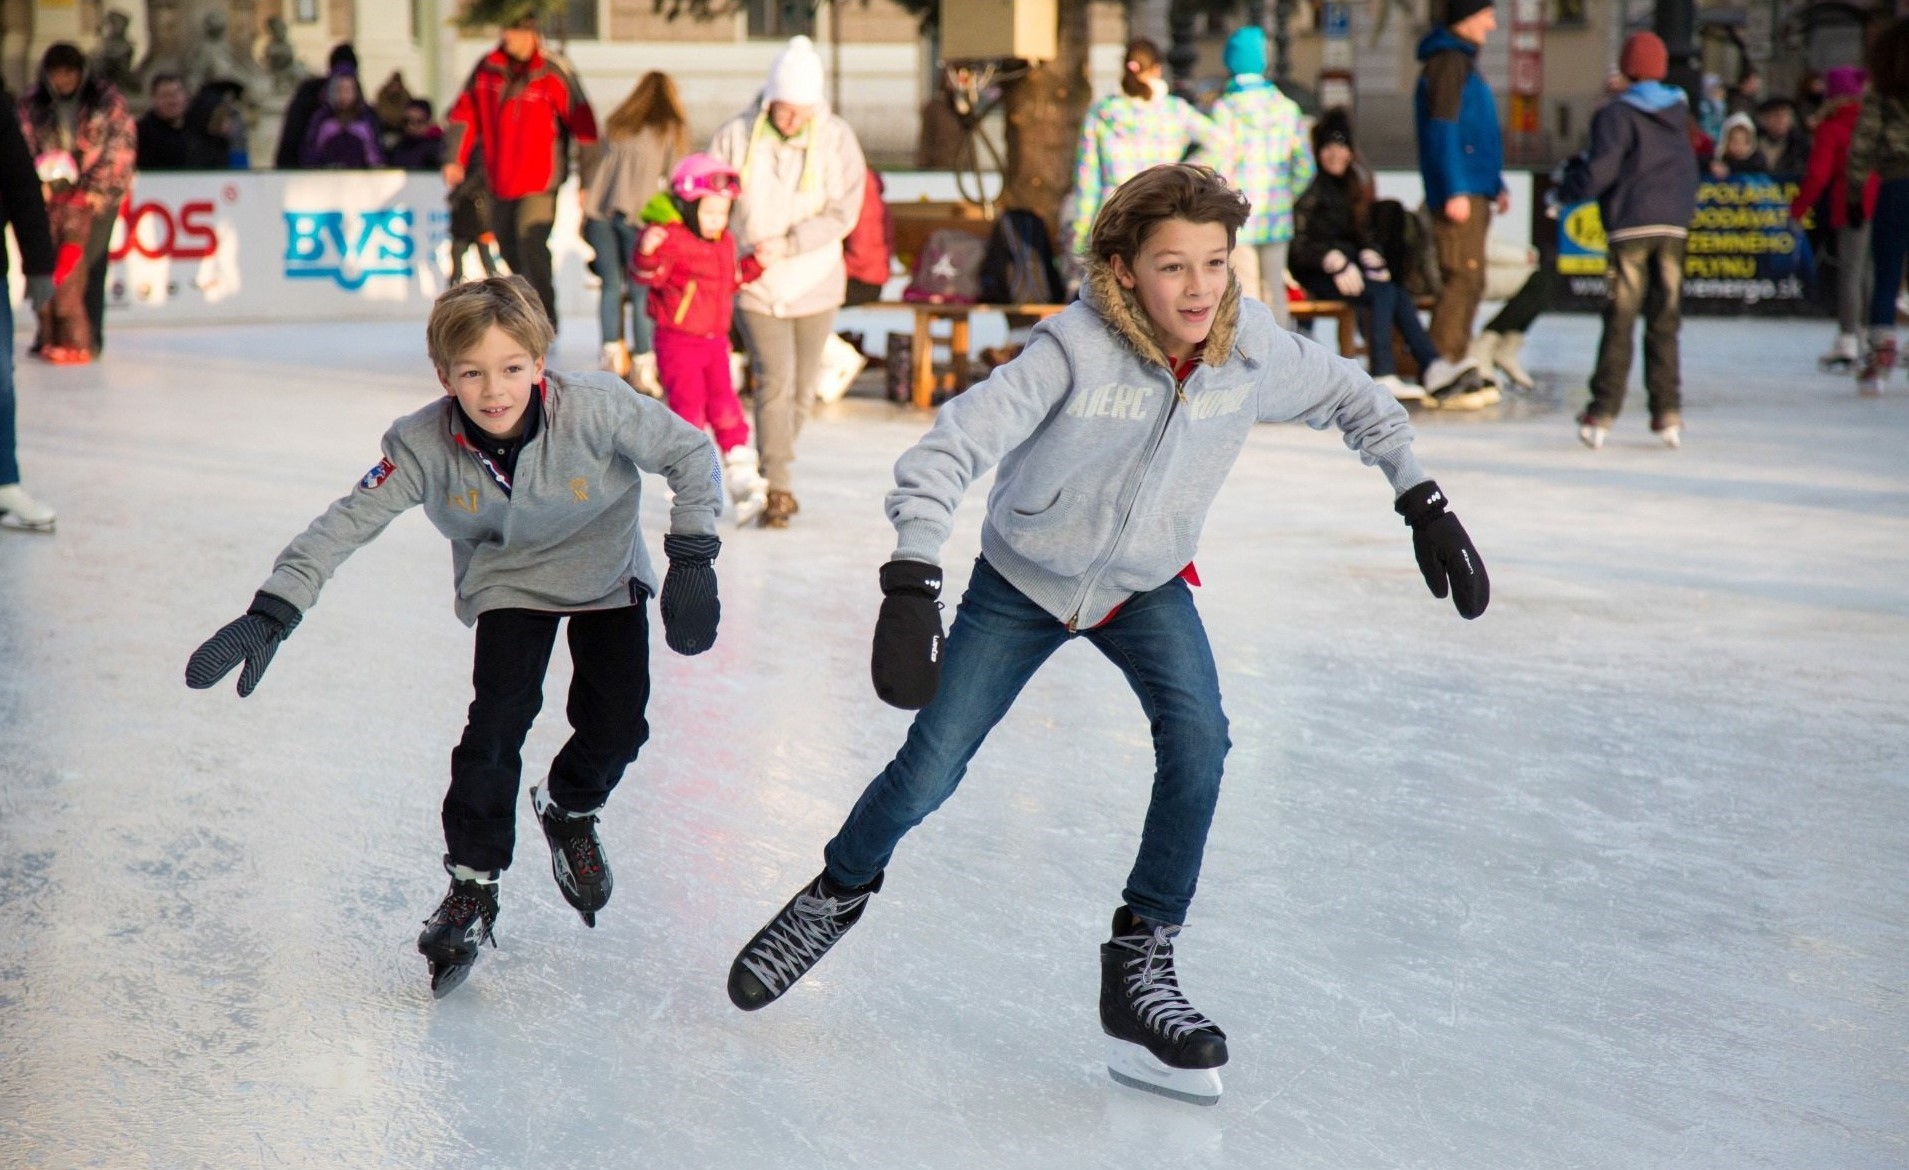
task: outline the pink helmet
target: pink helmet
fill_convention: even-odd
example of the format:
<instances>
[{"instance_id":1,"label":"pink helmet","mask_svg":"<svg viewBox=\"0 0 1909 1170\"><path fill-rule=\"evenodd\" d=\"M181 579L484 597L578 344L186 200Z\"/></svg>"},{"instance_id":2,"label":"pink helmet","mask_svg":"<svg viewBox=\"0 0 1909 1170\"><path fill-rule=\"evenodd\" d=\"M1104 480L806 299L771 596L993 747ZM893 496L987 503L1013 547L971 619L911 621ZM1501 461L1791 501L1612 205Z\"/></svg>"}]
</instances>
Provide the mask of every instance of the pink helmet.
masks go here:
<instances>
[{"instance_id":1,"label":"pink helmet","mask_svg":"<svg viewBox=\"0 0 1909 1170\"><path fill-rule=\"evenodd\" d=\"M741 186L739 174L727 164L707 153L695 153L684 158L673 169L670 180L672 193L683 202L693 202L710 195L723 195L733 198L740 194Z\"/></svg>"}]
</instances>

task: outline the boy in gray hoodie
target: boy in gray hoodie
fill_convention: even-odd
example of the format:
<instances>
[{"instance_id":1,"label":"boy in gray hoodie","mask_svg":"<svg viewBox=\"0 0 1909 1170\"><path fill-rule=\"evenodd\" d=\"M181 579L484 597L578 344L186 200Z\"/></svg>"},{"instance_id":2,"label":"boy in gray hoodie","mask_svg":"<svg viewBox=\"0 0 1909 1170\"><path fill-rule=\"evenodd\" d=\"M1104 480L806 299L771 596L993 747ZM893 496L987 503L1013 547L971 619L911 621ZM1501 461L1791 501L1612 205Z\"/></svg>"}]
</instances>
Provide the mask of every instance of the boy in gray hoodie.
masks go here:
<instances>
[{"instance_id":1,"label":"boy in gray hoodie","mask_svg":"<svg viewBox=\"0 0 1909 1170\"><path fill-rule=\"evenodd\" d=\"M195 650L186 669L188 686L208 689L243 662L237 693L246 697L338 566L408 508L421 505L434 526L451 541L457 616L476 628L473 700L466 729L451 757L451 782L442 809L451 887L418 939L439 997L461 984L497 919L497 884L512 858L521 746L541 704L542 683L560 621L566 618L574 672L567 712L574 732L531 797L552 851L552 869L564 896L590 926L612 892L611 870L595 832L596 814L648 736L648 599L658 584L639 529L642 471L665 475L674 494L660 607L667 643L680 654L699 654L714 644L720 609L712 563L720 547L714 525L721 498L720 465L709 439L658 402L633 393L613 373L547 374L544 359L555 334L534 289L519 275L457 285L438 299L427 327L428 346L446 395L394 423L383 438L381 460L284 550L247 611Z\"/></svg>"},{"instance_id":2,"label":"boy in gray hoodie","mask_svg":"<svg viewBox=\"0 0 1909 1170\"><path fill-rule=\"evenodd\" d=\"M885 597L873 641L872 672L877 693L893 706L920 710L897 757L866 790L824 853L826 865L736 957L727 988L737 1007L755 1011L784 994L861 916L899 839L950 796L982 741L1038 667L1069 639L1084 637L1125 673L1153 728L1157 767L1139 852L1102 955L1101 1017L1115 1080L1202 1102L1217 1099L1225 1036L1178 991L1173 942L1188 914L1229 742L1212 653L1188 588L1204 516L1256 423L1300 420L1317 429L1335 425L1364 462L1382 469L1413 532L1418 563L1435 596L1451 594L1466 619L1484 612L1490 591L1483 563L1437 487L1415 461L1405 411L1355 365L1280 327L1266 305L1242 297L1227 262L1248 203L1210 168L1174 163L1152 168L1120 186L1095 218L1082 301L1036 327L1022 355L943 407L930 433L900 459L886 509L899 537L879 577ZM968 484L998 464L977 560L942 653L939 553Z\"/></svg>"}]
</instances>

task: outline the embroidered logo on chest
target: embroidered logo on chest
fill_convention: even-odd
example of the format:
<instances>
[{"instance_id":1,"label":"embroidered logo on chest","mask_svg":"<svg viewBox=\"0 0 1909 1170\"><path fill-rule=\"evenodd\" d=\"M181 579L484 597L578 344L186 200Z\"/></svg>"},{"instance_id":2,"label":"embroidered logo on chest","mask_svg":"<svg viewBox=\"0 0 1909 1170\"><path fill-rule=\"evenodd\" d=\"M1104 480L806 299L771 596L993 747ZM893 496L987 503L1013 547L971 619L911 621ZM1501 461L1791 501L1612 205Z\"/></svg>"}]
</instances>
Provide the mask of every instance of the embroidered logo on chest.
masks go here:
<instances>
[{"instance_id":1,"label":"embroidered logo on chest","mask_svg":"<svg viewBox=\"0 0 1909 1170\"><path fill-rule=\"evenodd\" d=\"M569 480L569 487L576 502L587 502L589 498L587 489L589 484L584 477L576 477Z\"/></svg>"},{"instance_id":2,"label":"embroidered logo on chest","mask_svg":"<svg viewBox=\"0 0 1909 1170\"><path fill-rule=\"evenodd\" d=\"M455 509L465 511L474 515L478 511L479 503L479 492L474 489L460 495L455 493L449 495L448 500L450 506Z\"/></svg>"}]
</instances>

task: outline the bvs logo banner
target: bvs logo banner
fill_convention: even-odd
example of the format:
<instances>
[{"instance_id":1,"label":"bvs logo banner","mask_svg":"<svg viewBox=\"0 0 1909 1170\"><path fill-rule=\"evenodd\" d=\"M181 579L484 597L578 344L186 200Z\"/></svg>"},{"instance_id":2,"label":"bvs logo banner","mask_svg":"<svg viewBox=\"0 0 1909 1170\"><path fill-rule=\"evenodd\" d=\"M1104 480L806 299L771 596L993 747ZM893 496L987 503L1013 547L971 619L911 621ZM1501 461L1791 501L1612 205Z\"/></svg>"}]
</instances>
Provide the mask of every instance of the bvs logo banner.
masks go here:
<instances>
[{"instance_id":1,"label":"bvs logo banner","mask_svg":"<svg viewBox=\"0 0 1909 1170\"><path fill-rule=\"evenodd\" d=\"M413 239L414 213L408 206L352 212L337 210L283 212L286 235L283 272L287 279L329 280L345 291L356 292L374 278L408 279L413 275L417 250Z\"/></svg>"}]
</instances>

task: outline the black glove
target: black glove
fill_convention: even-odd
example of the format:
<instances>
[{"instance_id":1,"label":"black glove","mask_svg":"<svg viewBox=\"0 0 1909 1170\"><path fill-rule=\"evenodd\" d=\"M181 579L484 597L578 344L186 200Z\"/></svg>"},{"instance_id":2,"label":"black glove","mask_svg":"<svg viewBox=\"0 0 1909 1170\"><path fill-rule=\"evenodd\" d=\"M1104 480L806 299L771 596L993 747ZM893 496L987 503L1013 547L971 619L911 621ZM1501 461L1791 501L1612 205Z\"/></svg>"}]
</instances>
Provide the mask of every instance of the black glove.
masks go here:
<instances>
[{"instance_id":1,"label":"black glove","mask_svg":"<svg viewBox=\"0 0 1909 1170\"><path fill-rule=\"evenodd\" d=\"M187 685L194 689L207 689L216 684L243 661L244 665L236 688L240 697L248 697L257 686L279 645L302 620L302 613L287 601L265 592L258 592L245 615L227 624L197 648L189 659L185 674Z\"/></svg>"},{"instance_id":2,"label":"black glove","mask_svg":"<svg viewBox=\"0 0 1909 1170\"><path fill-rule=\"evenodd\" d=\"M943 573L939 567L918 561L893 560L881 567L879 579L884 596L873 639L871 673L876 693L885 703L908 711L926 707L938 690L943 644L939 597Z\"/></svg>"},{"instance_id":3,"label":"black glove","mask_svg":"<svg viewBox=\"0 0 1909 1170\"><path fill-rule=\"evenodd\" d=\"M1459 614L1470 621L1486 611L1490 594L1489 578L1482 560L1460 522L1446 511L1447 499L1434 481L1426 481L1406 490L1395 502L1395 509L1413 530L1414 551L1425 580L1435 597L1445 598L1449 590Z\"/></svg>"},{"instance_id":4,"label":"black glove","mask_svg":"<svg viewBox=\"0 0 1909 1170\"><path fill-rule=\"evenodd\" d=\"M717 580L712 564L720 549L720 539L714 535L687 535L669 534L664 537L663 544L669 563L660 599L660 608L667 646L681 655L697 655L710 649L716 640L720 611Z\"/></svg>"}]
</instances>

